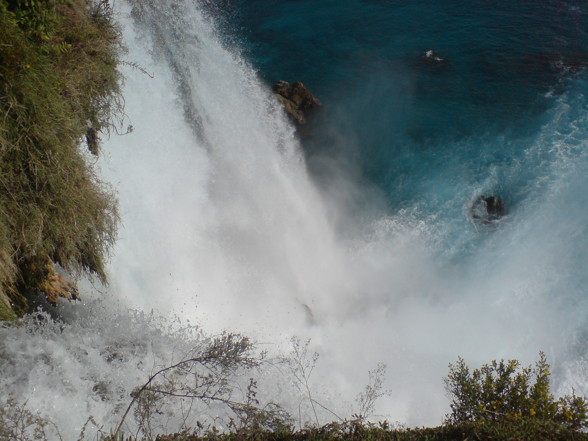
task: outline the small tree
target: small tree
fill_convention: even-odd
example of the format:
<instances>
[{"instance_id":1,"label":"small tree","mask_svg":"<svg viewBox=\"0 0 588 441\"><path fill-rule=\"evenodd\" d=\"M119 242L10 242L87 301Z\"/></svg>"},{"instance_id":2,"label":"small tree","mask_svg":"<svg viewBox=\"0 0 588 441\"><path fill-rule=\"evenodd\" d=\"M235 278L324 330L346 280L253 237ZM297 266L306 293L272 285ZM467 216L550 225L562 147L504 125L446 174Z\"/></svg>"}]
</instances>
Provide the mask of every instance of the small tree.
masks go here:
<instances>
[{"instance_id":1,"label":"small tree","mask_svg":"<svg viewBox=\"0 0 588 441\"><path fill-rule=\"evenodd\" d=\"M585 399L574 394L565 396L556 400L550 392L549 378L550 374L550 367L546 360L545 354L541 351L539 360L534 367L521 367L517 360L508 360L494 361L470 372L463 359L459 358L456 364L449 364L450 371L445 381L447 390L452 397L451 414L447 416L447 422L455 424L474 421L491 422L514 422L524 420L529 420L551 424L573 430L578 430L588 427L588 404Z\"/></svg>"}]
</instances>

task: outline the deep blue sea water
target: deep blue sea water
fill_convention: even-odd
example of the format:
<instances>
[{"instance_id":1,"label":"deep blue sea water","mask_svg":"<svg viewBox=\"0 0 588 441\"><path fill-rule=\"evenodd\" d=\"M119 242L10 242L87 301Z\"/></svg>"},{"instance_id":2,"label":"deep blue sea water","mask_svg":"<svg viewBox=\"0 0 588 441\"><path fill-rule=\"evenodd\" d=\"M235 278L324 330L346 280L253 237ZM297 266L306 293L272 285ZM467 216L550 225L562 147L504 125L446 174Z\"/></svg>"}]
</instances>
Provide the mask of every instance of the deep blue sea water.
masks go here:
<instances>
[{"instance_id":1,"label":"deep blue sea water","mask_svg":"<svg viewBox=\"0 0 588 441\"><path fill-rule=\"evenodd\" d=\"M284 1L238 0L228 4L227 27L251 64L269 85L277 80L303 81L325 104L302 133L309 168L327 195L337 195L337 187L350 176L379 196L367 202L363 194L348 203L357 216L366 215L375 199L393 216L413 219L434 230L432 244L442 271L452 280L476 280L474 289L491 291L506 296L535 295L571 312L569 326L582 334L586 328L588 229L585 222L588 215L588 2L577 0L532 1L448 0L385 1L381 0L288 0ZM509 215L495 228L479 227L469 217L471 204L478 196L493 194L505 199ZM441 65L428 65L421 58L430 49L448 62Z\"/></svg>"},{"instance_id":2,"label":"deep blue sea water","mask_svg":"<svg viewBox=\"0 0 588 441\"><path fill-rule=\"evenodd\" d=\"M481 194L496 194L505 199L512 214L530 198L539 199L547 180L561 173L552 168L557 155L550 145L575 143L565 136L573 131L578 143L586 141L586 127L575 130L579 114L586 109L588 50L588 6L585 1L508 1L475 0L467 3L449 0L389 1L375 0L291 1L238 0L228 4L230 29L236 35L246 57L269 84L279 79L304 82L325 104L305 130L305 144L311 170L318 176L330 173L324 158L336 158L367 182L382 191L391 211L417 208L421 216L438 216L450 226L447 238L452 244L472 228L465 214L472 199ZM441 65L429 65L420 58L430 49L448 62Z\"/></svg>"}]
</instances>

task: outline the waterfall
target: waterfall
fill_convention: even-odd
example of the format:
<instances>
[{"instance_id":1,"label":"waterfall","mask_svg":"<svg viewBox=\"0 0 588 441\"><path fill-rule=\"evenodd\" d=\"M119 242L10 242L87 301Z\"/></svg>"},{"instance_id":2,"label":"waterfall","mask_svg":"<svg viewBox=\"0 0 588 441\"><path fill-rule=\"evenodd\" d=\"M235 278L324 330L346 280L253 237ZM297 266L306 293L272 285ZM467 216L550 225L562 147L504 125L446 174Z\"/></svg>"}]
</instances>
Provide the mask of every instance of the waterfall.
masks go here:
<instances>
[{"instance_id":1,"label":"waterfall","mask_svg":"<svg viewBox=\"0 0 588 441\"><path fill-rule=\"evenodd\" d=\"M87 287L82 305L59 305L59 321L43 314L28 317L20 329L1 329L1 388L60 427L65 438L74 440L89 417L109 428L116 424L131 392L157 367L168 365L192 345L208 341L206 335L226 330L245 333L274 355L288 353L290 337L312 340L308 348L321 354L309 383L317 400L335 412L348 416L356 409L353 401L379 362L387 363L386 387L391 392L379 400L376 415L409 424L439 424L449 408L442 381L449 363L462 356L473 365L504 357L531 363L542 349L559 368L557 385L565 393L572 384L581 395L587 388L578 379L584 368L581 328L586 319L581 261L587 257L575 241L586 244L584 179L587 117L575 110L587 106L584 94L563 93L538 136L528 141L521 158L487 179L490 188L503 178L520 181L521 200L498 229L481 229L465 219L469 201L486 189L464 180L450 203L462 207L451 220L436 213L423 213L419 204L396 211L381 206L367 217L356 214L336 193L355 192L359 198L373 197L356 177L337 171L336 186L320 189L307 170L305 154L296 133L269 88L239 52L238 42L227 40L215 26L215 17L197 2L144 2L117 4L127 49L124 86L125 112L133 132L109 137L98 165L102 176L117 189L122 217L120 236L109 265L110 287ZM302 401L290 376L271 369L259 374L270 388L263 393L294 413ZM166 414L168 430L177 430L179 422ZM525 182L522 176L530 168L537 172ZM332 415L325 411L320 418L325 423Z\"/></svg>"},{"instance_id":2,"label":"waterfall","mask_svg":"<svg viewBox=\"0 0 588 441\"><path fill-rule=\"evenodd\" d=\"M195 4L185 3L173 8L160 5L135 6L132 15L139 30L126 37L130 45L139 45L138 62L156 78L143 75L129 83L126 95L126 108L135 130L133 134L112 140L109 148L112 179L120 192L123 220L120 244L112 264L114 289L134 306L174 312L191 319L197 318L217 330L235 326L235 317L247 332L262 324L285 332L302 326L310 309L319 308L319 292L346 289L343 256L335 241L326 211L306 172L301 148L290 125L270 92L244 60L220 42L208 17ZM282 309L290 313L288 321L275 313Z\"/></svg>"}]
</instances>

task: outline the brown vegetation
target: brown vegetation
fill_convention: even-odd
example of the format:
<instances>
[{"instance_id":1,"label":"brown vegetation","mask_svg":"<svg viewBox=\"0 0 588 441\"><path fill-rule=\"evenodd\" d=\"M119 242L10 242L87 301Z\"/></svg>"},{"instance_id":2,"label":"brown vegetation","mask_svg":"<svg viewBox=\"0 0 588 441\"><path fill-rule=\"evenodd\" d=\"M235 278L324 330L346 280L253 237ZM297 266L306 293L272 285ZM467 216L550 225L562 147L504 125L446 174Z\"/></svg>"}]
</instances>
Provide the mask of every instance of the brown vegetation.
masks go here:
<instances>
[{"instance_id":1,"label":"brown vegetation","mask_svg":"<svg viewBox=\"0 0 588 441\"><path fill-rule=\"evenodd\" d=\"M0 305L11 304L9 309L0 307L0 319L10 318L11 310L21 313L27 311L28 297L42 291L52 303L60 296L72 299L77 297L75 287L56 272L55 265L72 274L90 273L105 281L104 260L115 239L117 219L117 207L112 192L97 177L92 169L91 156L80 147L85 137L91 153L98 153L98 133L110 129L112 112L121 111L119 100L119 75L116 68L121 50L119 35L111 20L111 12L106 2L86 0L46 0L42 1L0 0L0 138Z\"/></svg>"}]
</instances>

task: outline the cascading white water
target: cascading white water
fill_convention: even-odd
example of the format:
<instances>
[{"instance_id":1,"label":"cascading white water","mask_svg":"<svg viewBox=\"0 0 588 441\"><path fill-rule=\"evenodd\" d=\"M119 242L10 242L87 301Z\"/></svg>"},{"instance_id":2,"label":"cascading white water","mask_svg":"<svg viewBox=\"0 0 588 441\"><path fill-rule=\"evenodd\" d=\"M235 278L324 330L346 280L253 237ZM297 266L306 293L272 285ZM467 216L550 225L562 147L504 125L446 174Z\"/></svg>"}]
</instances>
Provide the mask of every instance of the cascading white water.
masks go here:
<instances>
[{"instance_id":1,"label":"cascading white water","mask_svg":"<svg viewBox=\"0 0 588 441\"><path fill-rule=\"evenodd\" d=\"M172 363L189 346L205 338L185 323L195 323L207 332L238 331L250 335L271 352L287 351L290 336L309 338L321 357L310 381L316 398L334 411L348 416L353 408L351 402L367 380L367 371L384 361L388 367L386 386L392 393L380 400L376 413L408 424L438 424L448 408L442 381L449 363L461 355L472 365L503 357L533 361L541 349L572 374L559 376L562 392L572 383L580 394L586 389L577 379L585 364L567 352L585 315L575 306L583 302L577 279L567 277L569 242L558 240L570 226L559 219L557 210L579 194L580 182L571 178L584 163L568 153L586 142L560 130L563 123L586 127L586 117L571 114L570 96L564 94L543 135L528 146L528 155L545 168L545 178L530 185L528 202L517 209L498 231L477 231L472 225L470 235L487 235L470 258L453 265L454 255L440 244L449 226L418 214L418 207L391 215L383 211L341 238L335 225L357 222L350 212L317 190L308 175L297 136L268 89L235 50L224 46L216 33L212 19L195 3L144 2L119 5L130 60L152 75L124 66L126 111L134 132L109 139L100 165L103 177L118 188L123 224L110 267L111 286L106 293L86 292L87 305L61 305L62 323L30 318L22 329L2 329L2 388L55 423L73 440L89 416L109 428L116 424L132 390L157 367ZM288 390L291 378L270 373L273 390L263 391L268 398L278 399L295 414L303 398ZM455 198L466 201L479 190L466 185ZM148 312L181 318L167 323L152 318ZM165 430L178 430L178 421L169 416ZM345 181L345 191L362 191L354 181ZM568 288L569 292L555 296L553 292ZM129 313L131 307L147 313ZM324 411L323 422L333 416Z\"/></svg>"},{"instance_id":2,"label":"cascading white water","mask_svg":"<svg viewBox=\"0 0 588 441\"><path fill-rule=\"evenodd\" d=\"M171 10L166 6L144 6L136 9L137 19L144 27L126 38L134 47L137 37L152 42L138 49L151 52L158 61L154 61L147 53L132 53L146 70L154 72L154 79L144 75L128 83L125 106L137 133L112 140L110 147L112 178L120 192L124 223L120 244L112 265L115 291L133 304L203 320L214 329L233 327L236 321L248 331L263 323L275 332L276 327L298 329L304 320L304 313L292 315L288 323L273 314L281 309L304 311L306 306L314 309L321 291L344 290L341 256L337 248L323 208L307 176L300 149L293 132L268 90L244 61L222 47L215 37L211 26L196 6L186 4ZM139 276L130 270L134 265L140 272Z\"/></svg>"}]
</instances>

